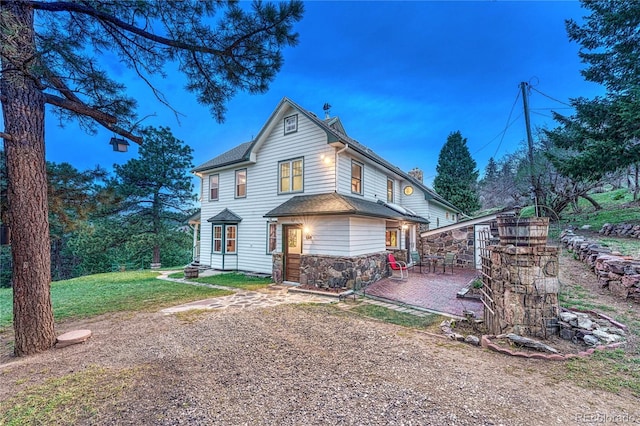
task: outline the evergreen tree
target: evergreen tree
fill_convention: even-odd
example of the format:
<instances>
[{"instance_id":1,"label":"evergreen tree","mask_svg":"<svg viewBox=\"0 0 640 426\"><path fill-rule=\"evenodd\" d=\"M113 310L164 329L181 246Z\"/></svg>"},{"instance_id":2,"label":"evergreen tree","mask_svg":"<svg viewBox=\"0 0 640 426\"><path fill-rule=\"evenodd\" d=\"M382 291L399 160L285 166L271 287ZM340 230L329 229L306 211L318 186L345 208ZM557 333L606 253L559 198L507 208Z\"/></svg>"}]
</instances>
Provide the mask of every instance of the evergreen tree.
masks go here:
<instances>
[{"instance_id":1,"label":"evergreen tree","mask_svg":"<svg viewBox=\"0 0 640 426\"><path fill-rule=\"evenodd\" d=\"M446 142L440 152L438 162L436 169L437 174L433 181L434 190L450 202L468 214L480 209L480 204L477 192L477 182L479 173L476 167L476 162L472 158L468 150L466 138L463 138L460 132L456 131L449 135Z\"/></svg>"},{"instance_id":2,"label":"evergreen tree","mask_svg":"<svg viewBox=\"0 0 640 426\"><path fill-rule=\"evenodd\" d=\"M8 194L8 221L13 237L12 252L13 262L15 355L26 355L50 349L55 341L53 314L50 297L50 270L44 123L47 103L64 119L76 119L90 131L99 125L135 142L143 140L136 133L135 101L127 93L125 86L111 78L101 65L116 58L118 63L134 71L160 101L168 106L166 98L153 84L154 78L165 78L164 66L168 62L178 63L180 71L187 76L187 90L196 94L198 101L209 106L217 121L223 119L226 102L238 91L264 93L282 65L282 48L296 44L298 38L291 28L302 16L303 4L296 0L276 6L270 3L255 2L247 12L241 3L209 0L153 0L96 2L19 0L0 3L0 95L4 125L0 132L7 156Z\"/></svg>"},{"instance_id":3,"label":"evergreen tree","mask_svg":"<svg viewBox=\"0 0 640 426\"><path fill-rule=\"evenodd\" d=\"M586 80L604 85L607 91L606 95L591 100L580 98L571 101L576 113L570 117L553 114L560 126L546 134L558 149L548 156L555 166L564 174L574 179L596 181L608 173L640 163L640 125L640 66L640 3L635 0L610 1L606 0L582 0L582 6L591 12L581 25L572 20L567 21L566 28L570 39L579 43L581 47L579 55L583 62L589 66L581 72Z\"/></svg>"},{"instance_id":4,"label":"evergreen tree","mask_svg":"<svg viewBox=\"0 0 640 426\"><path fill-rule=\"evenodd\" d=\"M51 271L53 280L67 279L75 276L74 271L79 259L68 251L67 244L75 229L85 222L91 214L97 211L105 200L104 188L97 183L106 178L106 170L99 168L81 172L68 163L57 163L47 162L49 222L51 245Z\"/></svg>"},{"instance_id":5,"label":"evergreen tree","mask_svg":"<svg viewBox=\"0 0 640 426\"><path fill-rule=\"evenodd\" d=\"M113 183L117 194L121 199L118 209L122 221L120 231L130 243L133 239L127 237L136 235L138 246L152 252L152 263L161 263L161 243L176 236L171 232L181 225L186 215L187 209L191 208L195 199L190 171L193 167L192 160L192 149L173 136L169 128L162 127L158 129L150 127L142 131L144 142L139 150L139 158L130 160L123 165L114 165L115 179Z\"/></svg>"}]
</instances>

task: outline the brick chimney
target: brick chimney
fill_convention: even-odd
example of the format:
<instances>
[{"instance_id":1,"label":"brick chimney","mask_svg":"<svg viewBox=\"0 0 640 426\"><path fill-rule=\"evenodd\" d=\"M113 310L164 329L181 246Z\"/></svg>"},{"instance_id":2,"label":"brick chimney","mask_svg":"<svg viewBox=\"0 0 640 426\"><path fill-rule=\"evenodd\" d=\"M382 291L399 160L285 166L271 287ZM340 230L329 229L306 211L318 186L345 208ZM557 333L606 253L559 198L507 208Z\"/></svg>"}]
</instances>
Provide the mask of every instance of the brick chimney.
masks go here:
<instances>
[{"instance_id":1,"label":"brick chimney","mask_svg":"<svg viewBox=\"0 0 640 426\"><path fill-rule=\"evenodd\" d=\"M416 167L413 168L413 169L408 172L408 174L421 183L423 183L423 171L420 169Z\"/></svg>"}]
</instances>

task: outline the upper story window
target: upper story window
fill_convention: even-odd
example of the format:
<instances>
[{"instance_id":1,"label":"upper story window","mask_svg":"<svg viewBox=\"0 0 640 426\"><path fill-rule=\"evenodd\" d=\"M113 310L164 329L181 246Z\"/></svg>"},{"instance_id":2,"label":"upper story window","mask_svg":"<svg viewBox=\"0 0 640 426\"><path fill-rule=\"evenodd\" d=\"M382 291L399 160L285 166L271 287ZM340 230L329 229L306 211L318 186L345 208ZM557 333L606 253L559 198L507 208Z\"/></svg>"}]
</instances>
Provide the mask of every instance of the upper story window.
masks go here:
<instances>
[{"instance_id":1,"label":"upper story window","mask_svg":"<svg viewBox=\"0 0 640 426\"><path fill-rule=\"evenodd\" d=\"M362 194L363 192L362 184L363 176L363 166L362 164L352 160L351 167L351 193Z\"/></svg>"},{"instance_id":2,"label":"upper story window","mask_svg":"<svg viewBox=\"0 0 640 426\"><path fill-rule=\"evenodd\" d=\"M392 179L388 179L387 182L387 202L393 203L394 201L394 182Z\"/></svg>"},{"instance_id":3,"label":"upper story window","mask_svg":"<svg viewBox=\"0 0 640 426\"><path fill-rule=\"evenodd\" d=\"M278 191L279 193L302 192L304 188L303 187L303 158L290 160L279 162L279 184Z\"/></svg>"},{"instance_id":4,"label":"upper story window","mask_svg":"<svg viewBox=\"0 0 640 426\"><path fill-rule=\"evenodd\" d=\"M287 134L295 132L298 130L298 118L297 114L295 115L289 116L284 118L284 134Z\"/></svg>"},{"instance_id":5,"label":"upper story window","mask_svg":"<svg viewBox=\"0 0 640 426\"><path fill-rule=\"evenodd\" d=\"M219 199L219 174L209 175L209 201L215 201Z\"/></svg>"},{"instance_id":6,"label":"upper story window","mask_svg":"<svg viewBox=\"0 0 640 426\"><path fill-rule=\"evenodd\" d=\"M245 169L235 170L235 198L242 198L246 197L247 177L247 170Z\"/></svg>"}]
</instances>

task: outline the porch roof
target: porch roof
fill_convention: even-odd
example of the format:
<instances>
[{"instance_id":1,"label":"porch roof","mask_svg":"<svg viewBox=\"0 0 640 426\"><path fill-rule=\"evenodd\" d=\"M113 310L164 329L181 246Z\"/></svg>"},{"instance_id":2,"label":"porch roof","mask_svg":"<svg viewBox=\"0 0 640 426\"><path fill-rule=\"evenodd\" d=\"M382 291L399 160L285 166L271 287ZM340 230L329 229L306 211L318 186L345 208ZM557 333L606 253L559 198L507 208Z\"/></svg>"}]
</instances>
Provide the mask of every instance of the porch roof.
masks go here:
<instances>
[{"instance_id":1,"label":"porch roof","mask_svg":"<svg viewBox=\"0 0 640 426\"><path fill-rule=\"evenodd\" d=\"M407 221L419 223L429 223L429 221L421 216L413 215L409 213L404 214L387 206L381 201L375 202L340 194L332 193L295 196L272 210L265 214L264 217L284 217L303 216L326 215L355 215Z\"/></svg>"},{"instance_id":2,"label":"porch roof","mask_svg":"<svg viewBox=\"0 0 640 426\"><path fill-rule=\"evenodd\" d=\"M208 219L206 221L218 224L236 224L242 221L242 218L237 215L229 209L226 208L216 215Z\"/></svg>"}]
</instances>

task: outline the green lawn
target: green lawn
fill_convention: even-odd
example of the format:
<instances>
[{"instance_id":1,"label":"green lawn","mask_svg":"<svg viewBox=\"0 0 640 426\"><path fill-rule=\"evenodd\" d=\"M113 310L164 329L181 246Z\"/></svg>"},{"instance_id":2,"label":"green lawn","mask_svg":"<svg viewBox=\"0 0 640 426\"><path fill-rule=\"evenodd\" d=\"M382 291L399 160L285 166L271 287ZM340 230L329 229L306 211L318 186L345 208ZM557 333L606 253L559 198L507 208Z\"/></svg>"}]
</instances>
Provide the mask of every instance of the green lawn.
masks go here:
<instances>
[{"instance_id":1,"label":"green lawn","mask_svg":"<svg viewBox=\"0 0 640 426\"><path fill-rule=\"evenodd\" d=\"M266 287L273 282L270 278L262 278L246 276L246 275L238 273L224 273L205 277L201 277L189 280L196 282L216 285L247 290L254 290ZM177 272L169 275L170 278L184 278L184 272Z\"/></svg>"},{"instance_id":2,"label":"green lawn","mask_svg":"<svg viewBox=\"0 0 640 426\"><path fill-rule=\"evenodd\" d=\"M134 272L119 272L91 275L52 283L51 290L51 297L56 321L72 318L85 318L110 312L127 311L153 310L195 300L232 294L228 291L159 280L156 277L158 273L147 271L136 271ZM12 289L0 289L0 330L12 325Z\"/></svg>"},{"instance_id":3,"label":"green lawn","mask_svg":"<svg viewBox=\"0 0 640 426\"><path fill-rule=\"evenodd\" d=\"M361 304L354 307L349 311L368 317L371 317L382 321L406 327L422 329L426 328L442 321L443 317L435 314L430 314L423 317L419 317L412 314L402 312L375 305L365 304Z\"/></svg>"}]
</instances>

